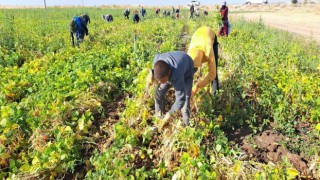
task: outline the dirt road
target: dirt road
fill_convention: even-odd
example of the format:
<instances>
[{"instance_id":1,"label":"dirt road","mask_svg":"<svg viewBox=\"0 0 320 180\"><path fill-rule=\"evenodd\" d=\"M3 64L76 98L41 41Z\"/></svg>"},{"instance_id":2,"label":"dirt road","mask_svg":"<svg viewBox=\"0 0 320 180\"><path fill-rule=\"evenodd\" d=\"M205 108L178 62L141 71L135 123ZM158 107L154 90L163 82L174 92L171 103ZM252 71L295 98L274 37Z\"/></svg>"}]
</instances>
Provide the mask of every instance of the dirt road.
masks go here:
<instances>
[{"instance_id":1,"label":"dirt road","mask_svg":"<svg viewBox=\"0 0 320 180\"><path fill-rule=\"evenodd\" d=\"M284 30L298 34L307 37L320 43L320 10L319 6L313 7L312 8L308 7L296 7L292 8L284 7L273 10L269 5L269 9L265 7L263 10L259 10L257 7L255 12L251 6L251 12L244 8L235 12L230 13L231 17L237 18L242 17L248 20L253 20L258 21L261 17L264 23L268 26Z\"/></svg>"}]
</instances>

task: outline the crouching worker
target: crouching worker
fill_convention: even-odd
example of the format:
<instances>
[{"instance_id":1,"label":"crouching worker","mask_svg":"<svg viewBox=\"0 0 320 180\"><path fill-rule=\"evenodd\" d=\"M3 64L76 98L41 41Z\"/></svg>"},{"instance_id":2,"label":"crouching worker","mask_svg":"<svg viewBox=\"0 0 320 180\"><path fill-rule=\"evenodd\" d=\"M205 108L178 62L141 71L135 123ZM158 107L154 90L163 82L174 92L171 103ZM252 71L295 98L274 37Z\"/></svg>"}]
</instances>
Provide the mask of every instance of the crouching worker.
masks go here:
<instances>
[{"instance_id":1,"label":"crouching worker","mask_svg":"<svg viewBox=\"0 0 320 180\"><path fill-rule=\"evenodd\" d=\"M70 25L70 34L73 47L74 45L74 38L73 34L77 35L76 36L77 44L78 47L79 45L79 44L83 42L84 36L87 35L88 37L88 31L87 24L90 23L90 19L88 15L84 15L80 16L75 16L71 22Z\"/></svg>"},{"instance_id":2,"label":"crouching worker","mask_svg":"<svg viewBox=\"0 0 320 180\"><path fill-rule=\"evenodd\" d=\"M108 22L112 22L113 20L113 16L110 14L106 14L108 15L103 15L102 17L104 20Z\"/></svg>"},{"instance_id":3,"label":"crouching worker","mask_svg":"<svg viewBox=\"0 0 320 180\"><path fill-rule=\"evenodd\" d=\"M133 16L133 22L135 23L139 23L141 19L140 18L138 14L138 12L136 9Z\"/></svg>"},{"instance_id":4,"label":"crouching worker","mask_svg":"<svg viewBox=\"0 0 320 180\"><path fill-rule=\"evenodd\" d=\"M208 75L202 79L198 81L196 85L194 85L192 92L192 96L198 92L199 88L205 87L207 85L211 82L212 82L212 93L214 94L216 90L219 90L218 78L217 74L218 56L218 46L217 37L212 28L203 26L197 29L193 35L191 41L188 52L188 55L193 59L195 71L196 71L203 65L201 64L207 63L208 67Z\"/></svg>"},{"instance_id":5,"label":"crouching worker","mask_svg":"<svg viewBox=\"0 0 320 180\"><path fill-rule=\"evenodd\" d=\"M184 52L180 51L174 51L161 54L157 54L154 59L153 64L153 69L149 75L147 79L147 86L152 84L153 78L160 83L160 84L156 91L155 98L155 116L159 118L163 118L160 123L159 130L161 131L163 127L168 121L170 118L176 111L181 110L182 113L184 126L189 126L190 110L190 99L192 88L194 70L193 68L194 66L191 57ZM170 110L163 117L164 105L164 98L166 93L171 86L173 86L175 90L175 101Z\"/></svg>"}]
</instances>

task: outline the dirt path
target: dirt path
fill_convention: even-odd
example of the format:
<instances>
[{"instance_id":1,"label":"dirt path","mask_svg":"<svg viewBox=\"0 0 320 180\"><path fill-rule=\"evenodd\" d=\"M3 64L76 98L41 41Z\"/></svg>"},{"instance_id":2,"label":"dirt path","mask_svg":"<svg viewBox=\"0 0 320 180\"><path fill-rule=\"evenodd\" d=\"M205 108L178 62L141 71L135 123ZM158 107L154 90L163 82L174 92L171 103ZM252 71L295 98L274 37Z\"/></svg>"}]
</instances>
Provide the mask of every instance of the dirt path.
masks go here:
<instances>
[{"instance_id":1,"label":"dirt path","mask_svg":"<svg viewBox=\"0 0 320 180\"><path fill-rule=\"evenodd\" d=\"M232 6L229 8L231 12L230 15L231 19L235 19L243 17L248 20L257 21L261 18L266 25L271 27L280 29L301 35L307 37L320 43L320 5L291 5L276 4L272 5L252 5Z\"/></svg>"}]
</instances>

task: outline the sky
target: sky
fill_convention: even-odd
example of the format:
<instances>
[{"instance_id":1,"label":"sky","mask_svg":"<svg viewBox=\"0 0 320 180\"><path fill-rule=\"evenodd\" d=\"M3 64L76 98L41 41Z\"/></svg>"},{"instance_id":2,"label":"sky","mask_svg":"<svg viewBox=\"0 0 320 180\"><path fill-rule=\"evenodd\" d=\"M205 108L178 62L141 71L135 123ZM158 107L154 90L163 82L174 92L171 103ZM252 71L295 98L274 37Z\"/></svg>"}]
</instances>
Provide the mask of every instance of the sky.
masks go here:
<instances>
[{"instance_id":1,"label":"sky","mask_svg":"<svg viewBox=\"0 0 320 180\"><path fill-rule=\"evenodd\" d=\"M110 5L127 5L125 4L133 5L137 5L141 4L142 5L155 6L160 5L158 6L165 5L184 5L190 1L188 0L46 0L47 6L64 5L82 5L89 6ZM0 0L0 5L21 6L40 6L44 4L44 0ZM201 4L203 5L207 5L222 4L223 0L200 0ZM227 4L244 4L246 0L226 0ZM269 0L270 3L280 1L278 0ZM286 1L282 0L282 3Z\"/></svg>"}]
</instances>

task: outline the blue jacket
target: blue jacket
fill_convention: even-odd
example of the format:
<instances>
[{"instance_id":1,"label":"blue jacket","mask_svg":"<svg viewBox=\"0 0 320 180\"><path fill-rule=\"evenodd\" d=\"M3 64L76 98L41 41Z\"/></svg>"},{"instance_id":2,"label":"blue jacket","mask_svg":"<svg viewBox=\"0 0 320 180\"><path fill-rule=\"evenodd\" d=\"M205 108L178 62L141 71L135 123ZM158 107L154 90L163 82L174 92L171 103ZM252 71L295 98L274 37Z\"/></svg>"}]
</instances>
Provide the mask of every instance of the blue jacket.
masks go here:
<instances>
[{"instance_id":1,"label":"blue jacket","mask_svg":"<svg viewBox=\"0 0 320 180\"><path fill-rule=\"evenodd\" d=\"M184 83L191 83L191 87L192 87L192 83L194 72L194 66L193 61L189 55L182 51L171 51L173 52L169 52L161 54L156 54L154 59L153 62L153 66L157 61L161 60L165 61L170 67L172 73L169 82L174 88L175 90L175 102L169 112L171 114L178 110L182 109L184 105L186 99L186 95L190 96L190 94L186 94L185 89L186 84Z\"/></svg>"},{"instance_id":2,"label":"blue jacket","mask_svg":"<svg viewBox=\"0 0 320 180\"><path fill-rule=\"evenodd\" d=\"M75 18L74 16L74 21L75 21L77 25L76 28L76 32L88 34L88 30L87 25L88 22L87 22L83 19L77 16Z\"/></svg>"}]
</instances>

